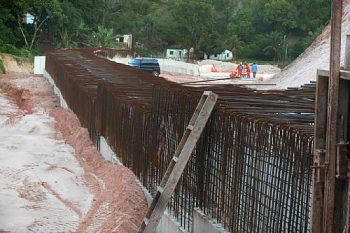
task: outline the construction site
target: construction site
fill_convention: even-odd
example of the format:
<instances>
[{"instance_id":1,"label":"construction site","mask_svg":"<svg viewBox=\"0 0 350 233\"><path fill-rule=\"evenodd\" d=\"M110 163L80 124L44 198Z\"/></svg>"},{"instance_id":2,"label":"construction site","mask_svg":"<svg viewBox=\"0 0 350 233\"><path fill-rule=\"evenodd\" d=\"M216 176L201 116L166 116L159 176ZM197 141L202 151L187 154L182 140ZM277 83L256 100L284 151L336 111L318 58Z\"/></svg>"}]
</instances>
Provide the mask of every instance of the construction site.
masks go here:
<instances>
[{"instance_id":1,"label":"construction site","mask_svg":"<svg viewBox=\"0 0 350 233\"><path fill-rule=\"evenodd\" d=\"M226 62L205 61L197 64L159 59L161 72L159 78L128 66L131 51L102 48L54 49L35 59L34 68L27 64L19 64L7 57L5 65L9 73L0 75L0 232L71 232L132 233L136 232L179 233L191 232L196 233L222 232L243 233L298 232L327 233L350 232L349 104L350 96L350 1L333 0L331 22L304 53L282 71L274 66L261 66L256 79L229 79L229 71L238 64ZM302 69L300 64L309 64Z\"/></svg>"}]
</instances>

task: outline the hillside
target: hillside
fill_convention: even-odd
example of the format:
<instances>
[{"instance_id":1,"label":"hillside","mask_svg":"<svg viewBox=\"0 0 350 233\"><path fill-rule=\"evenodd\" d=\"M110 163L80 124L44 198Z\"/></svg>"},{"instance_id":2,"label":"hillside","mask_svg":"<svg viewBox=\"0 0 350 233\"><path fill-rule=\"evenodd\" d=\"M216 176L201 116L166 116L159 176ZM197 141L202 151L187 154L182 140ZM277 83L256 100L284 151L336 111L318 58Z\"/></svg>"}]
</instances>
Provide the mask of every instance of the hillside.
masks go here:
<instances>
[{"instance_id":1,"label":"hillside","mask_svg":"<svg viewBox=\"0 0 350 233\"><path fill-rule=\"evenodd\" d=\"M30 61L22 58L17 58L16 60L16 57L12 55L0 53L0 73L8 73L6 74L12 73L10 74L17 73L23 73L28 74L33 73L33 62Z\"/></svg>"},{"instance_id":2,"label":"hillside","mask_svg":"<svg viewBox=\"0 0 350 233\"><path fill-rule=\"evenodd\" d=\"M316 75L317 69L329 69L330 49L330 25L328 25L323 31L321 35L315 39L315 40L304 53L303 53L280 73L276 75L265 83L276 83L276 86L272 87L274 89L284 89L288 87L298 87L306 83L316 80ZM341 66L343 66L344 62L345 45L346 39L346 35L350 33L350 0L344 0L343 11L342 36L341 49ZM259 87L260 90L264 87ZM267 87L271 89L271 86Z\"/></svg>"}]
</instances>

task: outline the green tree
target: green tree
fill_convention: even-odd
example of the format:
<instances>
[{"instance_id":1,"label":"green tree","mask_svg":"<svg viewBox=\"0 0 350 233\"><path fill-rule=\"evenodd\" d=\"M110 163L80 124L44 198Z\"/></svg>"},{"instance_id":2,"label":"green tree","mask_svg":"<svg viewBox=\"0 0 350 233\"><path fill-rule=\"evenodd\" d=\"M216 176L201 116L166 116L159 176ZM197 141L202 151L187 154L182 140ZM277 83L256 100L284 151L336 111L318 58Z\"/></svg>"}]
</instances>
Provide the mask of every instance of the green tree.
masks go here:
<instances>
[{"instance_id":1,"label":"green tree","mask_svg":"<svg viewBox=\"0 0 350 233\"><path fill-rule=\"evenodd\" d=\"M205 48L206 47L205 42L202 38L208 38L208 35L214 33L213 29L214 15L214 9L212 5L208 3L203 1L193 0L178 0L174 5L172 13L172 17L175 22L174 27L174 31L178 40L178 43L189 50L192 48L198 53L197 49L201 46Z\"/></svg>"},{"instance_id":2,"label":"green tree","mask_svg":"<svg viewBox=\"0 0 350 233\"><path fill-rule=\"evenodd\" d=\"M16 25L15 20L11 11L11 7L8 6L14 5L11 3L6 1L0 1L0 38L1 44L8 44L13 43L11 44L16 44L18 40L13 29Z\"/></svg>"},{"instance_id":3,"label":"green tree","mask_svg":"<svg viewBox=\"0 0 350 233\"><path fill-rule=\"evenodd\" d=\"M247 41L251 40L252 37L256 31L254 17L253 12L246 8L243 8L243 9L236 13L236 14L232 20L229 24L229 29L231 33L238 35L242 40Z\"/></svg>"},{"instance_id":4,"label":"green tree","mask_svg":"<svg viewBox=\"0 0 350 233\"><path fill-rule=\"evenodd\" d=\"M235 34L234 33L231 37L231 51L232 51L235 58L237 58L241 56L242 54L242 50L244 46L244 44L239 37Z\"/></svg>"},{"instance_id":5,"label":"green tree","mask_svg":"<svg viewBox=\"0 0 350 233\"><path fill-rule=\"evenodd\" d=\"M271 29L273 30L280 31L283 33L285 33L297 27L297 10L294 4L289 1L285 0L271 0L264 5L263 12L263 20L264 20L266 24L271 25Z\"/></svg>"},{"instance_id":6,"label":"green tree","mask_svg":"<svg viewBox=\"0 0 350 233\"><path fill-rule=\"evenodd\" d=\"M98 26L96 31L94 31L92 32L92 36L90 37L90 41L89 46L92 47L115 47L116 43L115 42L115 35L113 29L106 28L102 26Z\"/></svg>"},{"instance_id":7,"label":"green tree","mask_svg":"<svg viewBox=\"0 0 350 233\"><path fill-rule=\"evenodd\" d=\"M263 49L264 53L267 57L271 59L271 58L275 61L279 61L282 59L283 53L283 44L282 37L281 33L277 32L278 31L274 31L270 33L267 38L270 44Z\"/></svg>"},{"instance_id":8,"label":"green tree","mask_svg":"<svg viewBox=\"0 0 350 233\"><path fill-rule=\"evenodd\" d=\"M70 48L79 46L78 42L80 38L77 38L77 33L78 35L82 32L87 32L83 31L81 26L84 25L82 17L80 11L76 8L74 6L71 2L67 0L63 0L60 5L61 10L57 16L51 20L49 29L51 33L55 34L55 40L56 38L55 44L57 47Z\"/></svg>"},{"instance_id":9,"label":"green tree","mask_svg":"<svg viewBox=\"0 0 350 233\"><path fill-rule=\"evenodd\" d=\"M13 15L16 19L17 23L25 44L28 49L31 50L35 44L36 41L45 26L47 26L47 22L52 18L54 18L60 11L60 5L57 0L18 0L14 1L12 11ZM25 14L29 14L33 16L33 24L23 24L23 18Z\"/></svg>"},{"instance_id":10,"label":"green tree","mask_svg":"<svg viewBox=\"0 0 350 233\"><path fill-rule=\"evenodd\" d=\"M284 35L291 39L288 53L294 57L301 53L322 30L329 20L331 0L182 0L40 0L0 0L0 51L14 51L23 47L30 49L36 48L44 39L50 42L50 46L61 47L114 46L114 34L132 34L135 40L144 44L146 49L161 51L168 47L193 48L197 54L221 52L224 48L233 50L234 54L244 58L267 59L280 59L277 40L282 40ZM24 24L22 18L27 12L34 16L34 24Z\"/></svg>"}]
</instances>

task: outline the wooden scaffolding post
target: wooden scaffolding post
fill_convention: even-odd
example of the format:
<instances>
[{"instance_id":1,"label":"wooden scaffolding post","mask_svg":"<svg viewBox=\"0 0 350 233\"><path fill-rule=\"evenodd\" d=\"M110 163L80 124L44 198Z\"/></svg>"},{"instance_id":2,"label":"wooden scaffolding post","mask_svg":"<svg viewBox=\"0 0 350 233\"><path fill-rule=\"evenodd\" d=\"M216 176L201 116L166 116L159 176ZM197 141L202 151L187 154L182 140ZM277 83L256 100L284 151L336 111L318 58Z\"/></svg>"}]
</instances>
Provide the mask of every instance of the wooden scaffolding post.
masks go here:
<instances>
[{"instance_id":1,"label":"wooden scaffolding post","mask_svg":"<svg viewBox=\"0 0 350 233\"><path fill-rule=\"evenodd\" d=\"M341 35L342 7L342 0L333 0L332 3L331 35L330 71L328 105L328 116L326 137L326 148L325 161L328 166L326 170L325 191L324 214L324 222L323 228L324 232L332 233L334 230L335 210L335 205L336 167L337 143L337 135L338 113L339 82L340 74L340 57Z\"/></svg>"},{"instance_id":2,"label":"wooden scaffolding post","mask_svg":"<svg viewBox=\"0 0 350 233\"><path fill-rule=\"evenodd\" d=\"M342 17L342 0L333 0L332 11L331 55L330 58L330 72L318 70L316 98L315 133L315 143L313 163L313 188L311 233L337 233L350 232L350 193L349 184L350 180L349 151L349 135L350 129L349 125L350 119L349 115L350 97L350 36L348 35L346 39L345 58L345 65L343 70L340 70L341 27Z\"/></svg>"},{"instance_id":3,"label":"wooden scaffolding post","mask_svg":"<svg viewBox=\"0 0 350 233\"><path fill-rule=\"evenodd\" d=\"M217 101L218 95L210 91L205 91L202 96L198 104L186 130L185 131L181 140L169 165L158 188L155 196L143 222L138 232L141 233L154 233L159 222L173 193L180 178L189 160L191 154L206 124Z\"/></svg>"}]
</instances>

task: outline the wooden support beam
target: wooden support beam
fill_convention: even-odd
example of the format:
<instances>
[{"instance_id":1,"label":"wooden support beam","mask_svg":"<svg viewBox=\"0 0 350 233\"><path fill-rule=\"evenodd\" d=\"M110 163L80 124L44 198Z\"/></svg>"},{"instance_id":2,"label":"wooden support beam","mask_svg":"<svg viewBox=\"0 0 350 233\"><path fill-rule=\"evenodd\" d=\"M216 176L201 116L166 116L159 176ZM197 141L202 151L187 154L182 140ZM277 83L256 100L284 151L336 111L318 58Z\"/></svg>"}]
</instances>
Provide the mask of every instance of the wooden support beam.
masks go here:
<instances>
[{"instance_id":1,"label":"wooden support beam","mask_svg":"<svg viewBox=\"0 0 350 233\"><path fill-rule=\"evenodd\" d=\"M312 187L313 187L311 223L311 232L316 233L323 233L323 219L324 197L325 168L325 163L326 135L327 115L328 93L328 77L320 74L317 78L316 94L315 119L315 137L313 157L313 172Z\"/></svg>"},{"instance_id":2,"label":"wooden support beam","mask_svg":"<svg viewBox=\"0 0 350 233\"><path fill-rule=\"evenodd\" d=\"M205 91L200 100L179 144L164 176L157 190L157 192L149 208L145 218L138 232L141 233L154 233L159 222L173 193L180 178L190 158L192 152L209 118L217 100L218 96L214 92Z\"/></svg>"},{"instance_id":3,"label":"wooden support beam","mask_svg":"<svg viewBox=\"0 0 350 233\"><path fill-rule=\"evenodd\" d=\"M335 219L335 205L336 167L337 145L337 134L338 110L339 84L340 70L340 60L341 38L342 8L342 0L333 0L332 3L331 35L330 71L328 105L327 137L326 150L326 156L325 161L327 165L325 187L324 215L323 228L325 233L333 233L335 229L335 223L337 219Z\"/></svg>"}]
</instances>

